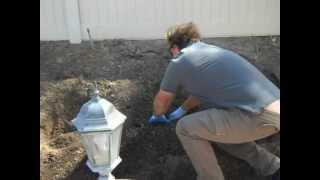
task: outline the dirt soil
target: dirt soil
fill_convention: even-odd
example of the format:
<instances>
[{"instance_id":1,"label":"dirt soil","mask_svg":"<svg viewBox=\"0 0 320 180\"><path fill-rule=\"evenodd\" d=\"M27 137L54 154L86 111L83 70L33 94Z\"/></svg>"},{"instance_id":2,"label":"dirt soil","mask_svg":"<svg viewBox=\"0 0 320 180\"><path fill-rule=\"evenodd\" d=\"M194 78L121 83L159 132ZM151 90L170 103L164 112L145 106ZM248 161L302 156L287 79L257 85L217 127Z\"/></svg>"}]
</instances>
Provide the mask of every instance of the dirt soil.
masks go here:
<instances>
[{"instance_id":1,"label":"dirt soil","mask_svg":"<svg viewBox=\"0 0 320 180\"><path fill-rule=\"evenodd\" d=\"M95 42L95 49L90 48L90 42L84 42L78 45L70 45L67 41L51 42L40 42L40 132L41 136L40 147L40 175L42 180L92 180L97 178L97 174L92 173L85 165L86 157L78 135L74 133L66 121L71 121L79 111L81 106L88 100L87 90L95 80L103 97L110 101L123 113L128 117L124 125L120 155L123 160L112 173L118 178L124 179L149 180L194 180L196 176L195 172L175 133L175 124L158 127L151 126L146 122L152 111L152 100L158 90L160 82L170 58L165 40L130 41L126 40L107 40ZM280 88L280 37L271 37L214 38L206 39L203 41L236 51L255 65ZM267 179L256 175L251 167L246 163L229 155L221 150L213 144L220 164L227 180L262 180ZM280 135L279 134L257 142L279 156L280 156ZM180 93L171 109L178 107L185 97L184 93Z\"/></svg>"}]
</instances>

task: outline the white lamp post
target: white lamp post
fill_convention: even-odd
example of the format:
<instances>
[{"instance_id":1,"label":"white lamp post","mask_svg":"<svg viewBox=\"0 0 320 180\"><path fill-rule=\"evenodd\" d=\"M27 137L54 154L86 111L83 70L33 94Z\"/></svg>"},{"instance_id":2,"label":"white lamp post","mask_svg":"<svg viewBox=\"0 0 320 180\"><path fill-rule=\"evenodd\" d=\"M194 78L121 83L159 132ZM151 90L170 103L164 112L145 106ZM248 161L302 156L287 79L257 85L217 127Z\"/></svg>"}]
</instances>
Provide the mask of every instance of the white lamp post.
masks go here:
<instances>
[{"instance_id":1,"label":"white lamp post","mask_svg":"<svg viewBox=\"0 0 320 180\"><path fill-rule=\"evenodd\" d=\"M121 161L119 154L123 124L127 117L121 113L108 101L100 97L99 96L99 92L96 87L92 95L91 100L86 103L81 107L80 111L77 116L72 122L80 134L82 142L84 146L88 157L87 166L94 172L99 173L99 177L98 180L113 180L116 178L110 173Z\"/></svg>"}]
</instances>

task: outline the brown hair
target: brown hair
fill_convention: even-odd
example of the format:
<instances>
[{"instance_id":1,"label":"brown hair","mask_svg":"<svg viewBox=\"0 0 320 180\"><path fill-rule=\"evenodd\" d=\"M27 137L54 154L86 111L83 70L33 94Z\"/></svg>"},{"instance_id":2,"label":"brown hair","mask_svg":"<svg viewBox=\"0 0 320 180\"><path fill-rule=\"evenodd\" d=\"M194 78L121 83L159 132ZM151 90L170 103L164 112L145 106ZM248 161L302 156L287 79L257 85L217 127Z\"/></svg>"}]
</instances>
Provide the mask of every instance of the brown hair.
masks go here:
<instances>
[{"instance_id":1,"label":"brown hair","mask_svg":"<svg viewBox=\"0 0 320 180\"><path fill-rule=\"evenodd\" d=\"M189 22L187 23L179 24L169 28L166 34L166 38L171 48L174 45L178 46L179 49L182 49L187 46L190 41L193 40L200 40L200 34L197 27L196 26L193 22Z\"/></svg>"}]
</instances>

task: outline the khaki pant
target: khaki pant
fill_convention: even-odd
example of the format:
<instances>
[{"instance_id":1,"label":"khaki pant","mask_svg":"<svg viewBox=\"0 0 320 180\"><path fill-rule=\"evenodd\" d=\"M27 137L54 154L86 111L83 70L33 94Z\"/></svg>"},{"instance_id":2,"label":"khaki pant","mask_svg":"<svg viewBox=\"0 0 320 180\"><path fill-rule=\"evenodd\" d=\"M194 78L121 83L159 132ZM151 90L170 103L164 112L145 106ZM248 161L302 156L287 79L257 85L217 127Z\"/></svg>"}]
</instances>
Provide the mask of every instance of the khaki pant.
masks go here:
<instances>
[{"instance_id":1,"label":"khaki pant","mask_svg":"<svg viewBox=\"0 0 320 180\"><path fill-rule=\"evenodd\" d=\"M280 158L272 154L255 143L255 140L261 139L280 131L280 115L266 110L259 115L253 114L235 109L229 110L213 109L209 109L203 111L191 114L184 117L177 123L176 130L177 135L181 142L195 169L198 175L198 180L224 180L223 174L218 164L215 154L209 141L217 142L218 145L223 149L236 157L246 161L261 175L265 176L270 175L280 168Z\"/></svg>"}]
</instances>

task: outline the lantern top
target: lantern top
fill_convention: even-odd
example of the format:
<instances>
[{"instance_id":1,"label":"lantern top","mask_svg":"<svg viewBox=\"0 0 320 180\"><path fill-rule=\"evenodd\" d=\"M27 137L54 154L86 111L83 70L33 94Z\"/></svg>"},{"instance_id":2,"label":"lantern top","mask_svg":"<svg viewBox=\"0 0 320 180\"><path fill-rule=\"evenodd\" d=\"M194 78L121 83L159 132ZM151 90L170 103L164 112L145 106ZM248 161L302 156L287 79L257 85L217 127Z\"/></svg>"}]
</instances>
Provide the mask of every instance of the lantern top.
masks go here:
<instances>
[{"instance_id":1,"label":"lantern top","mask_svg":"<svg viewBox=\"0 0 320 180\"><path fill-rule=\"evenodd\" d=\"M105 131L111 131L115 129L125 121L126 117L125 115L124 115L115 108L114 105L105 99L99 96L99 92L96 85L95 88L92 94L91 95L91 100L90 100L81 107L80 111L76 117L72 122L79 132Z\"/></svg>"}]
</instances>

